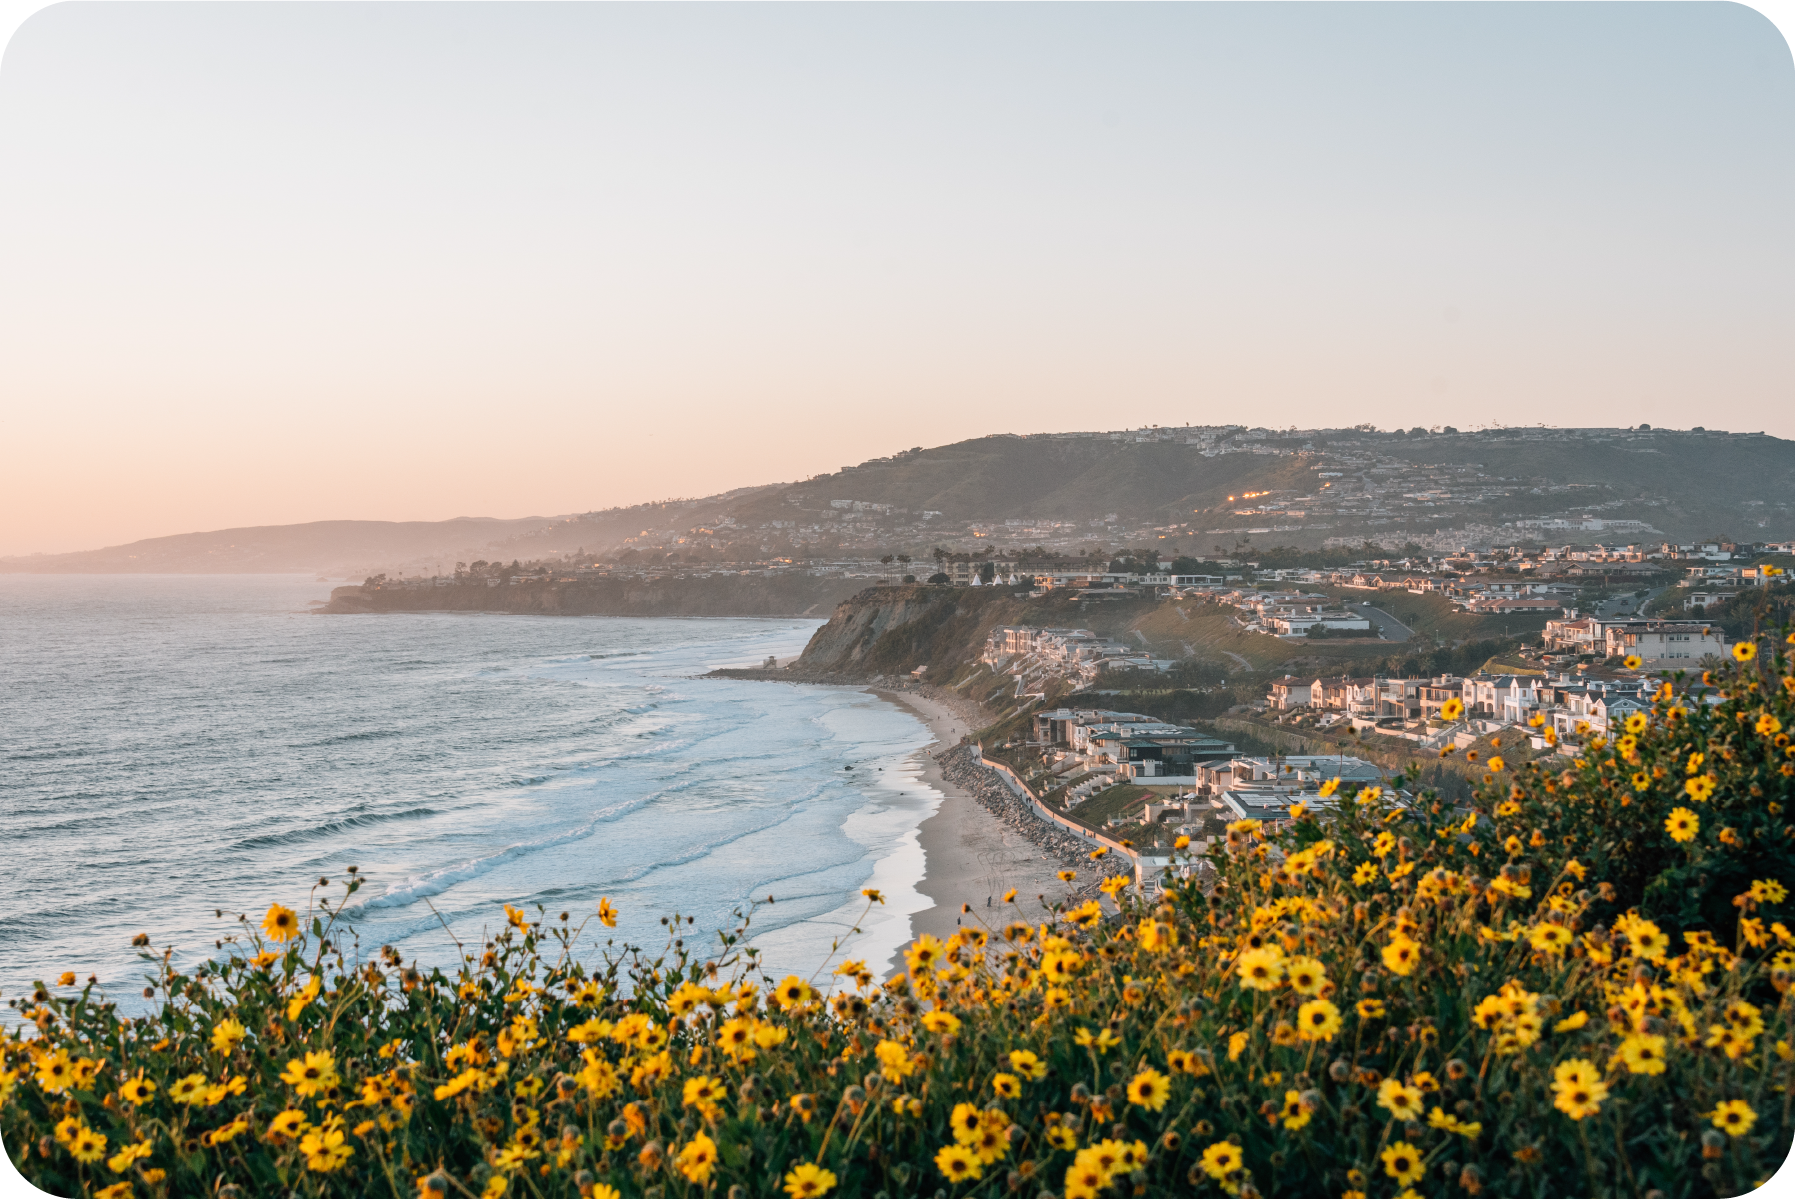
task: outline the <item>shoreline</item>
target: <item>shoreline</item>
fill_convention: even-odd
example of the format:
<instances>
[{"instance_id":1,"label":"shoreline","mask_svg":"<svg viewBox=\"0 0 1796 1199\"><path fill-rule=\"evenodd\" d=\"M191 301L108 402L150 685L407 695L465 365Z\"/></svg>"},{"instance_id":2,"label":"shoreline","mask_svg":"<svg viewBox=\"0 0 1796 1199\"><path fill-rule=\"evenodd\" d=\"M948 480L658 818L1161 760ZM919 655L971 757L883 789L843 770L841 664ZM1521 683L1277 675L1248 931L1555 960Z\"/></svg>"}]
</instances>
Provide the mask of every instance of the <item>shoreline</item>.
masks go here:
<instances>
[{"instance_id":1,"label":"shoreline","mask_svg":"<svg viewBox=\"0 0 1796 1199\"><path fill-rule=\"evenodd\" d=\"M990 723L992 717L964 698L840 677L793 677L785 668L792 659L779 659L775 668L729 668L713 671L710 676L856 689L909 714L922 723L932 739L901 759L932 796L933 810L919 819L898 850L880 861L896 866L912 844L922 853L921 875L866 883L881 886L888 904L886 921L905 920L907 927L882 961L867 960L882 980L905 971L904 952L923 934L946 940L964 921L988 927L993 934L1015 919L1040 923L1042 897L1066 898L1070 889L1057 875L1065 864L1020 833L955 782L948 781L938 756L961 745L963 737ZM1003 905L1002 896L1013 887L1018 893L1014 906ZM903 900L918 897L925 903L903 910ZM855 950L844 948L845 957L861 956ZM963 903L973 910L963 915Z\"/></svg>"},{"instance_id":2,"label":"shoreline","mask_svg":"<svg viewBox=\"0 0 1796 1199\"><path fill-rule=\"evenodd\" d=\"M925 724L935 741L912 754L920 779L940 796L936 810L917 824L918 842L924 852L924 873L914 886L932 905L909 914L910 932L881 970L881 978L903 971L903 951L921 934L945 938L953 934L963 919L997 928L1022 914L1034 912L1035 897L1065 890L1056 873L1063 866L946 778L936 755L961 744L961 736L971 734L981 713L958 712L945 699L917 692L867 685L866 691L911 713ZM1019 892L1014 910L1001 903L1004 892L1013 887ZM973 911L963 918L961 904L971 904Z\"/></svg>"}]
</instances>

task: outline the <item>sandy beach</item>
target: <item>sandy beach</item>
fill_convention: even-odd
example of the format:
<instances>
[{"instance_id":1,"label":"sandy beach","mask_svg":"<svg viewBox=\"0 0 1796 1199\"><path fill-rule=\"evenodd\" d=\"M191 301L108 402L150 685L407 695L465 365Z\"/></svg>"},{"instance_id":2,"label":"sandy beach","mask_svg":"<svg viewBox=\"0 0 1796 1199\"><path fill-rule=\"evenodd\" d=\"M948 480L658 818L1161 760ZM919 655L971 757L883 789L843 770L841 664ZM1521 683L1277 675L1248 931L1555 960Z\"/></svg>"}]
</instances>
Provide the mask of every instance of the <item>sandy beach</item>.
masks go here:
<instances>
[{"instance_id":1,"label":"sandy beach","mask_svg":"<svg viewBox=\"0 0 1796 1199\"><path fill-rule=\"evenodd\" d=\"M939 809L919 825L919 839L925 855L925 877L916 887L934 906L911 914L911 936L927 933L943 938L953 933L962 917L961 904L971 904L975 911L964 918L1000 928L1015 912L1032 921L1040 917L1037 895L1058 896L1067 888L1055 875L1062 866L945 778L933 755L956 744L983 720L970 703L955 704L918 692L871 688L876 694L918 716L928 727L936 742L915 754L922 780L943 795ZM1016 909L1005 909L1000 900L1010 887L1019 891ZM897 953L888 965L888 973L903 967Z\"/></svg>"}]
</instances>

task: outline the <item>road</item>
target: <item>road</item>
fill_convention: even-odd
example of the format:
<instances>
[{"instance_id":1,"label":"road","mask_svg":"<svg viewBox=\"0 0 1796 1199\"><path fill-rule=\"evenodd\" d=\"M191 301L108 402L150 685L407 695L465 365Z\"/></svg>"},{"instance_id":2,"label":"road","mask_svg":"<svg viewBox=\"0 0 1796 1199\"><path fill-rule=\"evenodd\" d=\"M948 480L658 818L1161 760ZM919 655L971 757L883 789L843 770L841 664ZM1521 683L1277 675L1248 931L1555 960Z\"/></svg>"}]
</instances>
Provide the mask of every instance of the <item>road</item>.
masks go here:
<instances>
[{"instance_id":1,"label":"road","mask_svg":"<svg viewBox=\"0 0 1796 1199\"><path fill-rule=\"evenodd\" d=\"M1366 603L1359 605L1359 611L1369 619L1379 631L1381 637L1388 641L1400 642L1408 640L1412 631L1389 614Z\"/></svg>"},{"instance_id":2,"label":"road","mask_svg":"<svg viewBox=\"0 0 1796 1199\"><path fill-rule=\"evenodd\" d=\"M1599 603L1594 613L1597 617L1608 618L1627 615L1635 615L1666 587L1648 589L1648 595L1636 599L1632 591L1624 592Z\"/></svg>"}]
</instances>

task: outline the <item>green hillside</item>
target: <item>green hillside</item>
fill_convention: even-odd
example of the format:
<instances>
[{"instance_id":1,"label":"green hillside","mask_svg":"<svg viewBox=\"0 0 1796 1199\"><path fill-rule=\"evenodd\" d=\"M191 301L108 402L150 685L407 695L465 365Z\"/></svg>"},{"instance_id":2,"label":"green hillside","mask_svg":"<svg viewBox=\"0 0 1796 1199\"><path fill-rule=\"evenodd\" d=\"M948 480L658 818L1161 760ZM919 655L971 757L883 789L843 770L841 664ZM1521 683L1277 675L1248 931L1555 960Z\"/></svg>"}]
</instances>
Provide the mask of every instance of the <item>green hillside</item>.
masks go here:
<instances>
[{"instance_id":1,"label":"green hillside","mask_svg":"<svg viewBox=\"0 0 1796 1199\"><path fill-rule=\"evenodd\" d=\"M826 506L829 500L857 500L941 513L950 520L1018 518L1081 519L1116 513L1132 516L1175 514L1214 507L1240 491L1311 487L1317 470L1314 460L1239 454L1205 458L1183 443L991 436L926 450L909 451L792 485L784 495L759 497L751 512L777 514L796 498L807 508Z\"/></svg>"},{"instance_id":2,"label":"green hillside","mask_svg":"<svg viewBox=\"0 0 1796 1199\"><path fill-rule=\"evenodd\" d=\"M1320 585L1309 589L1341 598L1354 605L1366 601L1394 617L1412 630L1412 634L1449 642L1506 637L1536 637L1544 630L1547 620L1560 617L1559 610L1544 610L1536 613L1476 614L1465 612L1439 594L1412 594L1402 590L1374 592Z\"/></svg>"}]
</instances>

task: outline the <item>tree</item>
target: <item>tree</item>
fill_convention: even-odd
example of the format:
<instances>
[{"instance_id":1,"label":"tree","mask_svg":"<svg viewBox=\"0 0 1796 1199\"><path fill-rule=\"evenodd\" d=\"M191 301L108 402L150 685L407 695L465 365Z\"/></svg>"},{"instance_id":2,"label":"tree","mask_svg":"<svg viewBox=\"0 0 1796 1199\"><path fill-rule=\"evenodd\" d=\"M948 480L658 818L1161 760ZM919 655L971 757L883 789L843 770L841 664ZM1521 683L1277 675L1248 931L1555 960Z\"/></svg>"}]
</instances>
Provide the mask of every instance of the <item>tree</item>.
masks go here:
<instances>
[{"instance_id":1,"label":"tree","mask_svg":"<svg viewBox=\"0 0 1796 1199\"><path fill-rule=\"evenodd\" d=\"M941 572L937 572L928 578L929 583L938 585L951 583L951 579L949 575Z\"/></svg>"}]
</instances>

